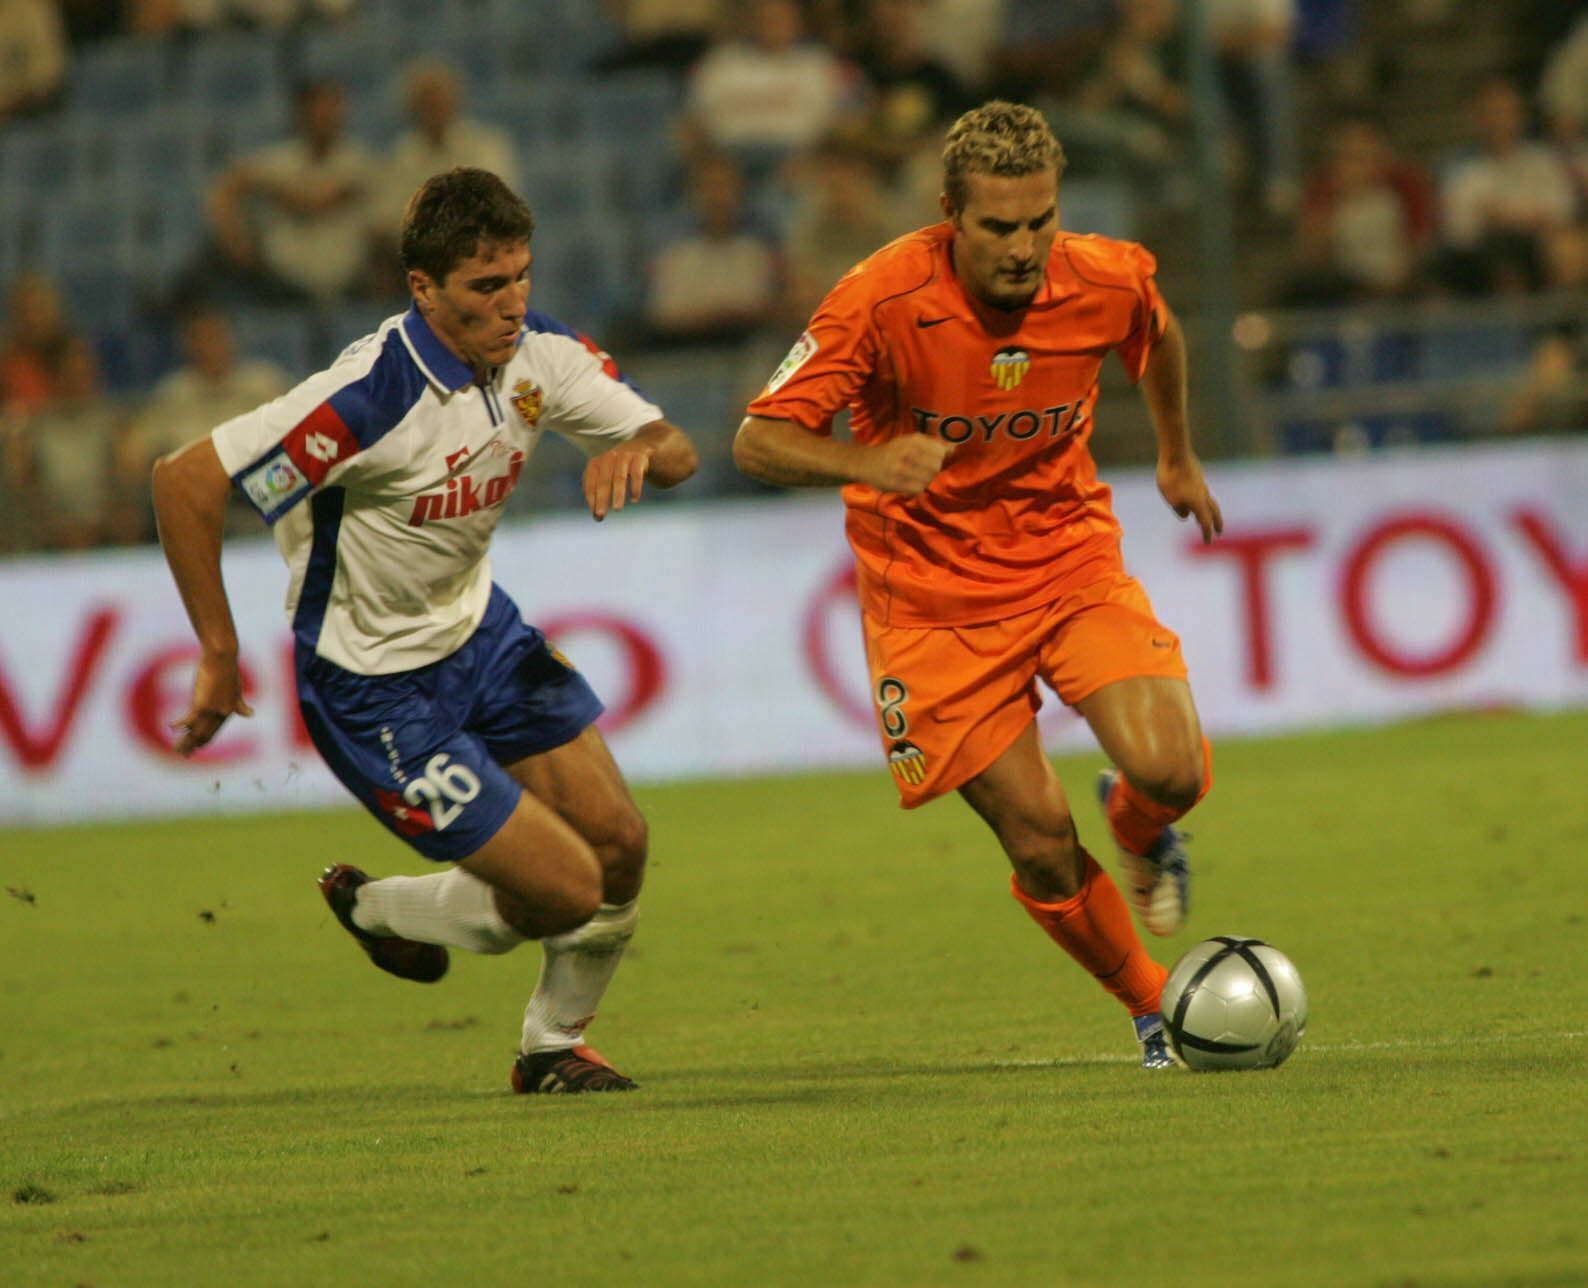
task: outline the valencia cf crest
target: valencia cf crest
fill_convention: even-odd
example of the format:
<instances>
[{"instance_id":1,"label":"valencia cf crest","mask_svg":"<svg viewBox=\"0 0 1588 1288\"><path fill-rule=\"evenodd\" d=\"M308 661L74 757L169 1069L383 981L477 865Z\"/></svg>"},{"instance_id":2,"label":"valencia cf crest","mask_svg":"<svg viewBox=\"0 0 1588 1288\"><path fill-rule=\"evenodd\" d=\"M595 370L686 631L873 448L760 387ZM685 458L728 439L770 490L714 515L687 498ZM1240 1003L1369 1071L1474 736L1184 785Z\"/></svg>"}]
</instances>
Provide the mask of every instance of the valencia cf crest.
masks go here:
<instances>
[{"instance_id":1,"label":"valencia cf crest","mask_svg":"<svg viewBox=\"0 0 1588 1288\"><path fill-rule=\"evenodd\" d=\"M528 428L533 428L537 425L542 411L543 395L539 387L528 380L519 380L514 387L514 392L511 401Z\"/></svg>"},{"instance_id":2,"label":"valencia cf crest","mask_svg":"<svg viewBox=\"0 0 1588 1288\"><path fill-rule=\"evenodd\" d=\"M1021 383L1028 372L1031 364L1030 356L1026 351L1017 347L1007 347L999 350L994 356L989 369L995 382L1001 390L1010 391L1014 389Z\"/></svg>"},{"instance_id":3,"label":"valencia cf crest","mask_svg":"<svg viewBox=\"0 0 1588 1288\"><path fill-rule=\"evenodd\" d=\"M925 755L917 745L907 740L899 740L893 744L888 757L891 770L901 783L913 786L919 786L924 782L927 770L927 763Z\"/></svg>"}]
</instances>

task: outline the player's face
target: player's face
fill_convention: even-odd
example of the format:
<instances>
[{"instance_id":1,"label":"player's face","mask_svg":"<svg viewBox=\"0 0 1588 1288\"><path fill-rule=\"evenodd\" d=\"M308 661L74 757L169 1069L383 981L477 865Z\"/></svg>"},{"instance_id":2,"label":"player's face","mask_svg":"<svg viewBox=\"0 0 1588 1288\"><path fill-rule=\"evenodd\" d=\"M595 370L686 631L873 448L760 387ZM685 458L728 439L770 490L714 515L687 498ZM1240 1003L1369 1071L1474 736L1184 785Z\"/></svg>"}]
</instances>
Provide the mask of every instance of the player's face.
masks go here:
<instances>
[{"instance_id":1,"label":"player's face","mask_svg":"<svg viewBox=\"0 0 1588 1288\"><path fill-rule=\"evenodd\" d=\"M410 285L421 312L446 347L477 372L506 363L515 350L529 300L531 254L527 242L481 243L474 255L457 263L439 285L420 269L410 272Z\"/></svg>"},{"instance_id":2,"label":"player's face","mask_svg":"<svg viewBox=\"0 0 1588 1288\"><path fill-rule=\"evenodd\" d=\"M1007 310L1028 306L1044 279L1049 252L1058 230L1057 173L1053 167L1017 177L973 173L967 174L964 206L955 211L944 198L944 209L954 226L953 258L955 270L967 290L987 304Z\"/></svg>"}]
</instances>

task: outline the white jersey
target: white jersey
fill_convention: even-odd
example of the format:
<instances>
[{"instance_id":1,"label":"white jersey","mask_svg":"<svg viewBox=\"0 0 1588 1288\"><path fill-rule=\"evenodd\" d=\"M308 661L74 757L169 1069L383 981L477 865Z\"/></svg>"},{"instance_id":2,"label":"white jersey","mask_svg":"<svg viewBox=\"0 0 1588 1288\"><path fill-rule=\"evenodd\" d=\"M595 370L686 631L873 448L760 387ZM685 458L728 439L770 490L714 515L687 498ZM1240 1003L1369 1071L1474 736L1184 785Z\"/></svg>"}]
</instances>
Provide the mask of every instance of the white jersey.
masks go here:
<instances>
[{"instance_id":1,"label":"white jersey","mask_svg":"<svg viewBox=\"0 0 1588 1288\"><path fill-rule=\"evenodd\" d=\"M483 384L439 339L415 309L348 347L333 365L277 399L215 428L211 439L234 484L270 524L291 572L286 604L300 645L350 672L374 675L413 669L446 657L468 641L484 614L492 586L487 547L504 505L544 430L554 429L593 456L662 417L662 411L625 382L610 359L585 337L541 314L529 313L515 355Z\"/></svg>"}]
</instances>

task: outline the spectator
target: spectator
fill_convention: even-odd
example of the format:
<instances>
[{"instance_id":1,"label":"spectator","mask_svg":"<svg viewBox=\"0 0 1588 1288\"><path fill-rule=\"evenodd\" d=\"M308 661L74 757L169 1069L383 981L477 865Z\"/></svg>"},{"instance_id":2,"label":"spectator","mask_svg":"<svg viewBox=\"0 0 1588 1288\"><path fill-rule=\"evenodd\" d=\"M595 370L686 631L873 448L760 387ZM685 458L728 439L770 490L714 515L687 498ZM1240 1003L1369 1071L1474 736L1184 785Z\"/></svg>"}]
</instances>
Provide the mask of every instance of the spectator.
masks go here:
<instances>
[{"instance_id":1,"label":"spectator","mask_svg":"<svg viewBox=\"0 0 1588 1288\"><path fill-rule=\"evenodd\" d=\"M1540 239L1537 269L1541 286L1565 301L1561 320L1546 329L1532 349L1526 373L1501 415L1501 430L1512 433L1588 432L1588 328L1584 324L1583 300L1588 298L1588 226L1574 225L1553 229Z\"/></svg>"},{"instance_id":2,"label":"spectator","mask_svg":"<svg viewBox=\"0 0 1588 1288\"><path fill-rule=\"evenodd\" d=\"M365 283L369 257L367 209L377 172L367 151L345 136L346 105L343 88L333 80L317 79L304 82L294 95L295 136L239 160L216 181L209 196L209 214L217 246L230 268L247 278L258 293L305 297L321 305L349 296Z\"/></svg>"},{"instance_id":3,"label":"spectator","mask_svg":"<svg viewBox=\"0 0 1588 1288\"><path fill-rule=\"evenodd\" d=\"M1217 50L1224 85L1238 132L1244 134L1250 154L1250 171L1269 214L1290 215L1300 200L1291 47L1297 16L1296 0L1204 0L1210 35Z\"/></svg>"},{"instance_id":4,"label":"spectator","mask_svg":"<svg viewBox=\"0 0 1588 1288\"><path fill-rule=\"evenodd\" d=\"M939 144L945 125L969 106L964 89L954 73L928 50L923 30L924 0L870 0L857 53L858 66L871 90L866 110L843 131L846 142L867 152L892 171L926 141Z\"/></svg>"},{"instance_id":5,"label":"spectator","mask_svg":"<svg viewBox=\"0 0 1588 1288\"><path fill-rule=\"evenodd\" d=\"M725 8L724 0L605 0L605 6L623 35L621 47L595 64L597 71L614 72L644 68L658 68L683 74L704 54L723 23Z\"/></svg>"},{"instance_id":6,"label":"spectator","mask_svg":"<svg viewBox=\"0 0 1588 1288\"><path fill-rule=\"evenodd\" d=\"M1433 237L1434 213L1432 187L1421 169L1396 157L1379 123L1369 116L1346 114L1331 127L1326 160L1307 182L1297 238L1297 255L1304 269L1288 290L1291 304L1326 305L1401 294L1412 285Z\"/></svg>"},{"instance_id":7,"label":"spectator","mask_svg":"<svg viewBox=\"0 0 1588 1288\"><path fill-rule=\"evenodd\" d=\"M39 273L24 273L14 280L6 302L6 326L0 334L0 414L26 415L47 403L58 394L58 376L63 356L74 337L65 322L59 293L49 278Z\"/></svg>"},{"instance_id":8,"label":"spectator","mask_svg":"<svg viewBox=\"0 0 1588 1288\"><path fill-rule=\"evenodd\" d=\"M512 142L505 131L460 114L461 93L456 69L440 59L424 58L412 62L403 70L403 98L412 126L397 138L389 156L382 161L376 197L370 204L371 233L381 265L391 264L391 274L398 274L396 234L409 198L429 177L464 165L495 172L511 188L518 189L518 168ZM393 284L396 294L406 294L406 280L399 277Z\"/></svg>"},{"instance_id":9,"label":"spectator","mask_svg":"<svg viewBox=\"0 0 1588 1288\"><path fill-rule=\"evenodd\" d=\"M1578 19L1568 36L1550 55L1542 72L1538 93L1539 102L1547 119L1564 119L1579 123L1588 122L1588 13Z\"/></svg>"},{"instance_id":10,"label":"spectator","mask_svg":"<svg viewBox=\"0 0 1588 1288\"><path fill-rule=\"evenodd\" d=\"M211 308L198 308L183 320L181 334L185 364L164 378L135 416L119 451L119 475L132 495L146 492L150 468L157 457L167 454L206 434L216 426L285 393L293 383L276 364L257 359L238 359L231 325L223 313Z\"/></svg>"},{"instance_id":11,"label":"spectator","mask_svg":"<svg viewBox=\"0 0 1588 1288\"><path fill-rule=\"evenodd\" d=\"M832 144L820 150L812 159L806 175L809 181L801 187L805 197L792 218L786 251L787 283L784 304L786 317L802 326L834 284L849 269L910 227L900 225L890 212L889 197L874 163L864 153Z\"/></svg>"},{"instance_id":12,"label":"spectator","mask_svg":"<svg viewBox=\"0 0 1588 1288\"><path fill-rule=\"evenodd\" d=\"M1486 80L1472 99L1472 123L1477 146L1475 152L1449 165L1439 189L1444 242L1459 251L1476 252L1485 240L1506 233L1532 240L1549 229L1571 221L1574 199L1566 169L1550 149L1528 139L1524 99L1515 84L1502 76Z\"/></svg>"},{"instance_id":13,"label":"spectator","mask_svg":"<svg viewBox=\"0 0 1588 1288\"><path fill-rule=\"evenodd\" d=\"M81 338L72 338L61 352L55 398L22 419L12 435L10 464L16 492L28 514L27 529L43 547L51 549L82 549L102 544L131 542L143 535L138 509L119 487L116 465L126 427L119 409L102 394L93 348Z\"/></svg>"},{"instance_id":14,"label":"spectator","mask_svg":"<svg viewBox=\"0 0 1588 1288\"><path fill-rule=\"evenodd\" d=\"M979 90L986 82L1002 29L1006 0L925 0L921 24L931 53L951 69L960 84L971 90ZM968 96L974 99L983 97L977 92Z\"/></svg>"},{"instance_id":15,"label":"spectator","mask_svg":"<svg viewBox=\"0 0 1588 1288\"><path fill-rule=\"evenodd\" d=\"M234 23L276 30L283 30L306 19L344 20L353 12L357 0L175 0L182 13L182 25L195 28L212 29Z\"/></svg>"},{"instance_id":16,"label":"spectator","mask_svg":"<svg viewBox=\"0 0 1588 1288\"><path fill-rule=\"evenodd\" d=\"M690 173L689 196L696 220L693 230L665 245L653 259L645 318L656 337L673 340L707 340L742 337L745 330L767 321L778 299L780 270L777 254L769 239L754 230L746 219L743 178L735 164L727 157L709 156L697 159Z\"/></svg>"},{"instance_id":17,"label":"spectator","mask_svg":"<svg viewBox=\"0 0 1588 1288\"><path fill-rule=\"evenodd\" d=\"M995 91L1010 98L1055 100L1066 98L1076 73L1106 40L1115 5L1113 0L1066 0L1065 4L1046 0L1005 0L1001 14L1002 36L991 60L991 76Z\"/></svg>"},{"instance_id":18,"label":"spectator","mask_svg":"<svg viewBox=\"0 0 1588 1288\"><path fill-rule=\"evenodd\" d=\"M830 51L805 39L802 12L795 0L740 0L743 36L717 42L690 72L683 126L686 150L695 156L707 150L730 154L756 184L775 175L786 158L817 145L850 108L855 86L854 74Z\"/></svg>"},{"instance_id":19,"label":"spectator","mask_svg":"<svg viewBox=\"0 0 1588 1288\"><path fill-rule=\"evenodd\" d=\"M1182 44L1177 0L1120 0L1104 39L1080 64L1062 93L1044 101L1045 112L1062 140L1076 173L1117 174L1130 180L1145 198L1163 201L1180 166L1181 136L1189 118L1190 100L1181 83Z\"/></svg>"},{"instance_id":20,"label":"spectator","mask_svg":"<svg viewBox=\"0 0 1588 1288\"><path fill-rule=\"evenodd\" d=\"M33 113L50 106L59 95L67 67L67 45L58 5L50 0L5 0L0 5L0 125L12 118Z\"/></svg>"}]
</instances>

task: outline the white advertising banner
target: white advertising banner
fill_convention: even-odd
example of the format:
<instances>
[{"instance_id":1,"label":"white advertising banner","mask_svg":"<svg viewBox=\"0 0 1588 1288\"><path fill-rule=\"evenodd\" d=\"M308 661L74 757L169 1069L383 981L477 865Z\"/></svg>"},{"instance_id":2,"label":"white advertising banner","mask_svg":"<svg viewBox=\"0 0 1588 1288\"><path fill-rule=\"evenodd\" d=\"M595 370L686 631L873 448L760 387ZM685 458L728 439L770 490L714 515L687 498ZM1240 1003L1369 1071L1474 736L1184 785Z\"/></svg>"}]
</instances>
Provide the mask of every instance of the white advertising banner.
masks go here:
<instances>
[{"instance_id":1,"label":"white advertising banner","mask_svg":"<svg viewBox=\"0 0 1588 1288\"><path fill-rule=\"evenodd\" d=\"M1216 465L1210 475L1227 521L1224 538L1206 547L1161 504L1148 473L1120 473L1114 480L1130 569L1145 583L1163 620L1181 634L1204 724L1215 737L1500 705L1549 708L1588 703L1588 445L1561 441L1394 456ZM499 532L494 551L495 577L588 675L610 708L603 724L623 768L636 781L872 764L887 783L868 693L838 497L820 494L757 502L637 507L600 524L564 515ZM190 763L171 754L169 723L185 710L194 651L183 609L156 549L14 560L0 565L0 822L19 823L216 810L265 810L348 800L308 743L295 715L283 564L267 538L229 544L225 563L255 718L230 722L214 745ZM1086 745L1085 727L1049 695L1042 724L1052 747Z\"/></svg>"}]
</instances>

